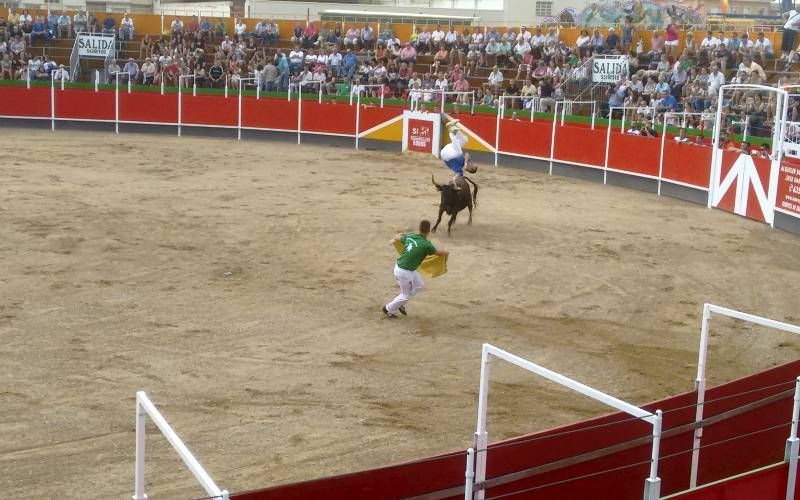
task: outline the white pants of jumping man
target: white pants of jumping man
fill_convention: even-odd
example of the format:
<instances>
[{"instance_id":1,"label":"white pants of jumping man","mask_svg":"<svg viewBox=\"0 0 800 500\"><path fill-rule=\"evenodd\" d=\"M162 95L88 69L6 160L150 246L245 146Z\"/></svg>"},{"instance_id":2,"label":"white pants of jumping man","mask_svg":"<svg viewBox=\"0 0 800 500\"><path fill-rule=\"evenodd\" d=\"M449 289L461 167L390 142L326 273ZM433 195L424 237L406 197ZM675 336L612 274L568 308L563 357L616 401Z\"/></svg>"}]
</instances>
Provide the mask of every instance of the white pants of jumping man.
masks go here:
<instances>
[{"instance_id":1,"label":"white pants of jumping man","mask_svg":"<svg viewBox=\"0 0 800 500\"><path fill-rule=\"evenodd\" d=\"M424 286L424 282L418 272L405 270L395 264L394 270L394 274L401 290L400 294L393 299L390 303L385 306L389 314L397 314L399 308L407 304L408 300L421 291Z\"/></svg>"}]
</instances>

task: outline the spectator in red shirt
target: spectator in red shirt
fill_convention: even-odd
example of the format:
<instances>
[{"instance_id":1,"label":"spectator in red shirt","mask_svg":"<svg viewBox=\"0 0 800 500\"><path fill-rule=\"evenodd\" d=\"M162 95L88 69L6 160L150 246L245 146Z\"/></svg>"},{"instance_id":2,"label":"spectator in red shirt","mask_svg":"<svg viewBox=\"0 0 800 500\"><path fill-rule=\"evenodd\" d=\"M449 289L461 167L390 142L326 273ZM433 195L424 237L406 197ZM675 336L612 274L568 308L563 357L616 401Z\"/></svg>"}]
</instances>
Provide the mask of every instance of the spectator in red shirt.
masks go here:
<instances>
[{"instance_id":1,"label":"spectator in red shirt","mask_svg":"<svg viewBox=\"0 0 800 500\"><path fill-rule=\"evenodd\" d=\"M408 64L413 66L416 61L417 52L410 42L407 42L404 47L400 49L399 54L400 61Z\"/></svg>"},{"instance_id":2,"label":"spectator in red shirt","mask_svg":"<svg viewBox=\"0 0 800 500\"><path fill-rule=\"evenodd\" d=\"M313 22L309 24L303 32L302 40L302 44L304 48L310 48L317 45L319 37L319 33Z\"/></svg>"}]
</instances>

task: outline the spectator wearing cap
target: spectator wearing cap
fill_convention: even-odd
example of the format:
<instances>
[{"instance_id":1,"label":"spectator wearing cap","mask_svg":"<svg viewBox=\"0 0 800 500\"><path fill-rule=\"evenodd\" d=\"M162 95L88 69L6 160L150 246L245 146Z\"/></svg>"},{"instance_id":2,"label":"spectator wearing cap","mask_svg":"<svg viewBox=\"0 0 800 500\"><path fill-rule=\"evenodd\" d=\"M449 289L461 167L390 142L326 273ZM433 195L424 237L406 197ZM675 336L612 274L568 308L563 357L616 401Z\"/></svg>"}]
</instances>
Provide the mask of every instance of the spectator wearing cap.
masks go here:
<instances>
[{"instance_id":1,"label":"spectator wearing cap","mask_svg":"<svg viewBox=\"0 0 800 500\"><path fill-rule=\"evenodd\" d=\"M63 81L70 80L69 70L62 63L53 73L53 79L57 81L65 80Z\"/></svg>"},{"instance_id":2,"label":"spectator wearing cap","mask_svg":"<svg viewBox=\"0 0 800 500\"><path fill-rule=\"evenodd\" d=\"M120 24L119 33L121 40L125 40L132 41L134 32L134 22L127 12L123 16Z\"/></svg>"}]
</instances>

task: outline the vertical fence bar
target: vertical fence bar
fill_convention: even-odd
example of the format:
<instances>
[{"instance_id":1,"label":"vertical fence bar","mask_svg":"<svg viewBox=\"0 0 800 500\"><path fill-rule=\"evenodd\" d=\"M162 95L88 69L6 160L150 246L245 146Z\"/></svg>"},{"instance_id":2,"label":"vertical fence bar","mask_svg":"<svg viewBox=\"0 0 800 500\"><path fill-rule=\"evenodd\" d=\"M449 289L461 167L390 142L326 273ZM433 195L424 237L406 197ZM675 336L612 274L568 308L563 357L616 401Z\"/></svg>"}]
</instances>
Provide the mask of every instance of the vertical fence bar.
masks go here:
<instances>
[{"instance_id":1,"label":"vertical fence bar","mask_svg":"<svg viewBox=\"0 0 800 500\"><path fill-rule=\"evenodd\" d=\"M162 95L163 96L165 92L165 88L164 75L162 70L161 74L160 83L160 95Z\"/></svg>"},{"instance_id":2,"label":"vertical fence bar","mask_svg":"<svg viewBox=\"0 0 800 500\"><path fill-rule=\"evenodd\" d=\"M556 133L556 127L558 112L558 102L556 102L554 106L554 110L552 123L551 136L550 161L549 166L549 175L553 175L554 153L554 149Z\"/></svg>"},{"instance_id":3,"label":"vertical fence bar","mask_svg":"<svg viewBox=\"0 0 800 500\"><path fill-rule=\"evenodd\" d=\"M786 500L793 500L795 497L798 457L798 451L800 451L800 441L797 436L798 432L798 419L800 411L800 376L796 381L790 435L787 441L785 453L789 455L784 458L789 461L789 467L787 483Z\"/></svg>"},{"instance_id":4,"label":"vertical fence bar","mask_svg":"<svg viewBox=\"0 0 800 500\"><path fill-rule=\"evenodd\" d=\"M228 99L228 77L227 72L225 76L224 93L224 98Z\"/></svg>"},{"instance_id":5,"label":"vertical fence bar","mask_svg":"<svg viewBox=\"0 0 800 500\"><path fill-rule=\"evenodd\" d=\"M359 148L359 139L360 117L360 91L359 93L357 101L356 117L355 138L355 149L358 150Z\"/></svg>"},{"instance_id":6,"label":"vertical fence bar","mask_svg":"<svg viewBox=\"0 0 800 500\"><path fill-rule=\"evenodd\" d=\"M475 453L473 448L469 448L467 451L466 463L465 478L465 489L464 500L473 500L473 496L474 480L475 474L474 469Z\"/></svg>"},{"instance_id":7,"label":"vertical fence bar","mask_svg":"<svg viewBox=\"0 0 800 500\"><path fill-rule=\"evenodd\" d=\"M240 85L238 96L238 111L237 134L237 140L239 141L241 140L242 126L242 85Z\"/></svg>"},{"instance_id":8,"label":"vertical fence bar","mask_svg":"<svg viewBox=\"0 0 800 500\"><path fill-rule=\"evenodd\" d=\"M95 92L98 92L99 82L99 70L95 70L95 75L94 88Z\"/></svg>"},{"instance_id":9,"label":"vertical fence bar","mask_svg":"<svg viewBox=\"0 0 800 500\"><path fill-rule=\"evenodd\" d=\"M182 112L182 95L181 82L181 78L179 75L178 80L178 90L177 94L178 104L177 129L177 133L180 138L181 134Z\"/></svg>"},{"instance_id":10,"label":"vertical fence bar","mask_svg":"<svg viewBox=\"0 0 800 500\"><path fill-rule=\"evenodd\" d=\"M613 110L616 108L610 107L609 112L607 130L607 134L606 143L604 164L603 183L606 184L607 182L607 178L608 166L610 143L612 122Z\"/></svg>"},{"instance_id":11,"label":"vertical fence bar","mask_svg":"<svg viewBox=\"0 0 800 500\"><path fill-rule=\"evenodd\" d=\"M319 84L319 86L318 103L321 104L322 102L323 86L321 81Z\"/></svg>"},{"instance_id":12,"label":"vertical fence bar","mask_svg":"<svg viewBox=\"0 0 800 500\"><path fill-rule=\"evenodd\" d=\"M384 107L384 94L383 89L381 86L380 104L380 108L383 109Z\"/></svg>"},{"instance_id":13,"label":"vertical fence bar","mask_svg":"<svg viewBox=\"0 0 800 500\"><path fill-rule=\"evenodd\" d=\"M592 101L592 109L591 126L591 130L595 130L596 107L596 101Z\"/></svg>"},{"instance_id":14,"label":"vertical fence bar","mask_svg":"<svg viewBox=\"0 0 800 500\"><path fill-rule=\"evenodd\" d=\"M298 84L298 94L297 117L297 144L301 144L301 132L302 110L302 86L304 82L300 81Z\"/></svg>"},{"instance_id":15,"label":"vertical fence bar","mask_svg":"<svg viewBox=\"0 0 800 500\"><path fill-rule=\"evenodd\" d=\"M657 409L655 422L653 425L652 437L653 435L652 448L650 470L650 474L645 483L644 500L658 500L660 497L660 485L661 481L658 475L658 466L660 446L660 442L662 430L662 411Z\"/></svg>"},{"instance_id":16,"label":"vertical fence bar","mask_svg":"<svg viewBox=\"0 0 800 500\"><path fill-rule=\"evenodd\" d=\"M659 168L657 188L657 195L661 196L662 183L663 171L664 159L666 136L666 129L667 115L670 113L665 113L664 120L664 126L662 130L661 143L659 162Z\"/></svg>"},{"instance_id":17,"label":"vertical fence bar","mask_svg":"<svg viewBox=\"0 0 800 500\"><path fill-rule=\"evenodd\" d=\"M115 73L115 130L115 134L119 134L119 73Z\"/></svg>"},{"instance_id":18,"label":"vertical fence bar","mask_svg":"<svg viewBox=\"0 0 800 500\"><path fill-rule=\"evenodd\" d=\"M488 407L489 377L490 369L490 355L485 343L482 349L477 421L476 424L476 431L474 436L475 446L475 450L478 454L475 463L475 470L474 483L480 484L481 487L477 495L478 500L484 499L486 489L483 484L486 477L486 468L488 449L488 434L486 430Z\"/></svg>"},{"instance_id":19,"label":"vertical fence bar","mask_svg":"<svg viewBox=\"0 0 800 500\"><path fill-rule=\"evenodd\" d=\"M707 348L711 314L709 304L705 303L703 307L703 311L701 323L701 335L698 358L698 368L695 383L695 388L697 396L696 402L695 427L693 441L690 474L690 488L695 488L697 485L697 480L699 460L699 450L703 433L703 429L699 424L703 419L705 388L706 382L705 375L708 347Z\"/></svg>"},{"instance_id":20,"label":"vertical fence bar","mask_svg":"<svg viewBox=\"0 0 800 500\"><path fill-rule=\"evenodd\" d=\"M501 110L504 104L503 95L499 99L497 111L496 122L495 145L494 166L497 167L498 165L499 137L500 133L500 128Z\"/></svg>"},{"instance_id":21,"label":"vertical fence bar","mask_svg":"<svg viewBox=\"0 0 800 500\"><path fill-rule=\"evenodd\" d=\"M132 90L132 80L130 75L128 72L127 83L127 93L130 94L131 94Z\"/></svg>"},{"instance_id":22,"label":"vertical fence bar","mask_svg":"<svg viewBox=\"0 0 800 500\"><path fill-rule=\"evenodd\" d=\"M132 500L148 500L145 491L145 480L144 476L145 468L145 462L146 412L141 406L138 393L137 394L136 402L135 427L136 438L135 451L135 486L134 495Z\"/></svg>"},{"instance_id":23,"label":"vertical fence bar","mask_svg":"<svg viewBox=\"0 0 800 500\"><path fill-rule=\"evenodd\" d=\"M55 90L54 83L55 71L51 75L50 103L51 113L51 131L55 131Z\"/></svg>"}]
</instances>

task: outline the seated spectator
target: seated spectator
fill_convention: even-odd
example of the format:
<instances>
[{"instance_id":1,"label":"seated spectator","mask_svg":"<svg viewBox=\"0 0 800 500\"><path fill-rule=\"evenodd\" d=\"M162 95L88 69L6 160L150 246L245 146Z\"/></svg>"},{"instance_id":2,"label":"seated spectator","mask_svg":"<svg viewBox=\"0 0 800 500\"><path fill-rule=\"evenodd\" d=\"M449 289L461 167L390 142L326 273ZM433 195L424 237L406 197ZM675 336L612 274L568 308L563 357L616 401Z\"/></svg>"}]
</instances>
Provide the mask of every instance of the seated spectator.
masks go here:
<instances>
[{"instance_id":1,"label":"seated spectator","mask_svg":"<svg viewBox=\"0 0 800 500\"><path fill-rule=\"evenodd\" d=\"M494 66L489 76L488 75L487 83L491 89L495 92L502 86L504 79L503 73L499 70L498 66Z\"/></svg>"},{"instance_id":2,"label":"seated spectator","mask_svg":"<svg viewBox=\"0 0 800 500\"><path fill-rule=\"evenodd\" d=\"M142 85L152 85L154 84L157 71L157 65L152 61L150 57L147 57L144 61L141 67L142 79Z\"/></svg>"},{"instance_id":3,"label":"seated spectator","mask_svg":"<svg viewBox=\"0 0 800 500\"><path fill-rule=\"evenodd\" d=\"M121 81L127 83L128 81L135 82L137 78L139 71L139 65L133 58L129 58L122 70Z\"/></svg>"},{"instance_id":4,"label":"seated spectator","mask_svg":"<svg viewBox=\"0 0 800 500\"><path fill-rule=\"evenodd\" d=\"M235 18L234 23L234 35L238 40L242 40L246 37L247 33L247 28L244 20L239 18Z\"/></svg>"},{"instance_id":5,"label":"seated spectator","mask_svg":"<svg viewBox=\"0 0 800 500\"><path fill-rule=\"evenodd\" d=\"M88 13L87 26L87 31L91 34L99 33L102 29L99 22L98 18L96 17L94 13Z\"/></svg>"},{"instance_id":6,"label":"seated spectator","mask_svg":"<svg viewBox=\"0 0 800 500\"><path fill-rule=\"evenodd\" d=\"M598 29L595 29L592 37L590 41L590 46L592 53L602 54L603 49L605 42L604 38Z\"/></svg>"},{"instance_id":7,"label":"seated spectator","mask_svg":"<svg viewBox=\"0 0 800 500\"><path fill-rule=\"evenodd\" d=\"M116 60L114 58L107 67L106 70L109 81L118 77L118 75L122 77L122 71Z\"/></svg>"},{"instance_id":8,"label":"seated spectator","mask_svg":"<svg viewBox=\"0 0 800 500\"><path fill-rule=\"evenodd\" d=\"M2 60L0 60L0 79L14 79L13 68L13 62L7 52L2 53Z\"/></svg>"},{"instance_id":9,"label":"seated spectator","mask_svg":"<svg viewBox=\"0 0 800 500\"><path fill-rule=\"evenodd\" d=\"M56 81L69 81L70 79L69 70L62 63L53 73L52 78Z\"/></svg>"},{"instance_id":10,"label":"seated spectator","mask_svg":"<svg viewBox=\"0 0 800 500\"><path fill-rule=\"evenodd\" d=\"M350 48L351 49L357 50L359 46L360 42L360 33L359 29L354 26L356 25L351 25L345 33L343 40L343 47L346 49Z\"/></svg>"},{"instance_id":11,"label":"seated spectator","mask_svg":"<svg viewBox=\"0 0 800 500\"><path fill-rule=\"evenodd\" d=\"M361 31L361 42L363 50L372 51L374 44L374 30L367 24L365 24Z\"/></svg>"},{"instance_id":12,"label":"seated spectator","mask_svg":"<svg viewBox=\"0 0 800 500\"><path fill-rule=\"evenodd\" d=\"M127 12L125 12L121 21L119 31L119 35L121 40L125 40L132 41L134 32L134 22Z\"/></svg>"},{"instance_id":13,"label":"seated spectator","mask_svg":"<svg viewBox=\"0 0 800 500\"><path fill-rule=\"evenodd\" d=\"M222 38L226 36L227 36L227 25L225 22L224 18L219 18L215 28L215 36L218 38Z\"/></svg>"},{"instance_id":14,"label":"seated spectator","mask_svg":"<svg viewBox=\"0 0 800 500\"><path fill-rule=\"evenodd\" d=\"M102 34L109 34L116 35L116 20L112 17L111 12L107 13L102 25Z\"/></svg>"},{"instance_id":15,"label":"seated spectator","mask_svg":"<svg viewBox=\"0 0 800 500\"><path fill-rule=\"evenodd\" d=\"M759 32L754 47L757 52L761 54L762 59L766 58L770 59L774 58L774 48L770 40L766 38L763 32Z\"/></svg>"},{"instance_id":16,"label":"seated spectator","mask_svg":"<svg viewBox=\"0 0 800 500\"><path fill-rule=\"evenodd\" d=\"M63 11L61 15L58 17L57 26L57 36L61 38L69 37L71 30L72 20L69 16L66 11Z\"/></svg>"},{"instance_id":17,"label":"seated spectator","mask_svg":"<svg viewBox=\"0 0 800 500\"><path fill-rule=\"evenodd\" d=\"M73 17L73 21L72 23L75 35L85 32L87 32L88 18L84 10L79 10Z\"/></svg>"},{"instance_id":18,"label":"seated spectator","mask_svg":"<svg viewBox=\"0 0 800 500\"><path fill-rule=\"evenodd\" d=\"M45 42L49 41L50 35L47 30L47 26L44 20L41 16L37 16L35 22L33 23L30 38L31 45L33 45L36 40L40 39Z\"/></svg>"},{"instance_id":19,"label":"seated spectator","mask_svg":"<svg viewBox=\"0 0 800 500\"><path fill-rule=\"evenodd\" d=\"M613 54L617 52L619 48L620 40L616 32L615 28L611 27L609 30L609 33L605 41L605 45L603 51L603 53Z\"/></svg>"},{"instance_id":20,"label":"seated spectator","mask_svg":"<svg viewBox=\"0 0 800 500\"><path fill-rule=\"evenodd\" d=\"M175 17L173 21L171 22L170 26L170 30L172 37L172 41L178 41L182 40L184 29L184 24L180 17Z\"/></svg>"},{"instance_id":21,"label":"seated spectator","mask_svg":"<svg viewBox=\"0 0 800 500\"><path fill-rule=\"evenodd\" d=\"M409 41L402 49L400 49L399 55L400 61L413 65L416 61L417 53L415 49Z\"/></svg>"},{"instance_id":22,"label":"seated spectator","mask_svg":"<svg viewBox=\"0 0 800 500\"><path fill-rule=\"evenodd\" d=\"M317 29L313 22L308 24L308 25L304 31L301 39L302 43L301 44L303 48L308 48L313 47L319 44L319 34Z\"/></svg>"}]
</instances>

